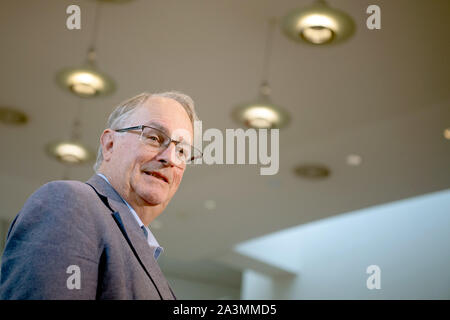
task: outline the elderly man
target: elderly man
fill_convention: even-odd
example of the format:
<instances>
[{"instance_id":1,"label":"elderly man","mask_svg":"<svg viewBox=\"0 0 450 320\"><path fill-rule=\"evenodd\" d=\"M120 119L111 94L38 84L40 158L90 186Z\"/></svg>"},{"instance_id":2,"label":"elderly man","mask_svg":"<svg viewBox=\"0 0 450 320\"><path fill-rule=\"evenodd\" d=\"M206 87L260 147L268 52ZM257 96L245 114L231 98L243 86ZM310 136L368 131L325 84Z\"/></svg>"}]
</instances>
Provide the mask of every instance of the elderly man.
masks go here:
<instances>
[{"instance_id":1,"label":"elderly man","mask_svg":"<svg viewBox=\"0 0 450 320\"><path fill-rule=\"evenodd\" d=\"M0 299L176 299L156 260L162 249L147 226L161 214L179 187L187 163L201 156L201 152L192 147L193 133L193 124L196 118L192 99L182 93L169 92L158 94L141 94L124 102L113 111L100 138L100 145L95 166L96 174L85 183L74 181L56 181L45 184L30 197L11 225L2 261L0 279Z\"/></svg>"}]
</instances>

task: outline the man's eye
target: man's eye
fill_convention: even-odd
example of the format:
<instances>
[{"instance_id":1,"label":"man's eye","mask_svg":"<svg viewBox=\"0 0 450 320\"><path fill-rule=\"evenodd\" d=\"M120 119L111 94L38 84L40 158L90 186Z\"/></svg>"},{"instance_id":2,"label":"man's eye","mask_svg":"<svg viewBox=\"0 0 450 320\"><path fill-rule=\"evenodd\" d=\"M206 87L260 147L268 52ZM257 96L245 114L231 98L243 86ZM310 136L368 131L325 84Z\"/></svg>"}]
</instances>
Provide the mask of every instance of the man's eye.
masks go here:
<instances>
[{"instance_id":1,"label":"man's eye","mask_svg":"<svg viewBox=\"0 0 450 320\"><path fill-rule=\"evenodd\" d=\"M182 149L179 149L177 153L178 157L182 158L182 159L186 158L186 151Z\"/></svg>"},{"instance_id":2,"label":"man's eye","mask_svg":"<svg viewBox=\"0 0 450 320\"><path fill-rule=\"evenodd\" d=\"M188 159L189 157L190 152L188 147L186 146L178 146L177 151L177 155L180 159L184 160L184 161Z\"/></svg>"},{"instance_id":3,"label":"man's eye","mask_svg":"<svg viewBox=\"0 0 450 320\"><path fill-rule=\"evenodd\" d=\"M147 143L148 143L154 146L158 146L162 144L161 143L162 139L157 135L146 135L145 138Z\"/></svg>"}]
</instances>

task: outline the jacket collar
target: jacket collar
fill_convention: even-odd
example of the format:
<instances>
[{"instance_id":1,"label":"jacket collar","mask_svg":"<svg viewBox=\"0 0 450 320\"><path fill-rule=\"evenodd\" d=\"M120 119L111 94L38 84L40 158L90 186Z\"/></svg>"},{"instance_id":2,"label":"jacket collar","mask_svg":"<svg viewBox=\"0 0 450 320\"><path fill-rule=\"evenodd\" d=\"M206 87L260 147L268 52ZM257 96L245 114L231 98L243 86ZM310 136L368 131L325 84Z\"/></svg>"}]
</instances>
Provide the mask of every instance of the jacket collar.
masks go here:
<instances>
[{"instance_id":1,"label":"jacket collar","mask_svg":"<svg viewBox=\"0 0 450 320\"><path fill-rule=\"evenodd\" d=\"M144 234L138 223L121 197L113 187L101 177L95 174L86 182L92 186L105 204L111 210L112 215L120 230L130 246L136 257L141 264L145 271L152 281L163 299L172 299L172 295L167 282L153 256L153 251L158 247L149 246Z\"/></svg>"},{"instance_id":2,"label":"jacket collar","mask_svg":"<svg viewBox=\"0 0 450 320\"><path fill-rule=\"evenodd\" d=\"M95 174L86 182L89 184L94 187L99 194L107 198L116 202L123 202L121 197L118 193L110 184L97 174Z\"/></svg>"}]
</instances>

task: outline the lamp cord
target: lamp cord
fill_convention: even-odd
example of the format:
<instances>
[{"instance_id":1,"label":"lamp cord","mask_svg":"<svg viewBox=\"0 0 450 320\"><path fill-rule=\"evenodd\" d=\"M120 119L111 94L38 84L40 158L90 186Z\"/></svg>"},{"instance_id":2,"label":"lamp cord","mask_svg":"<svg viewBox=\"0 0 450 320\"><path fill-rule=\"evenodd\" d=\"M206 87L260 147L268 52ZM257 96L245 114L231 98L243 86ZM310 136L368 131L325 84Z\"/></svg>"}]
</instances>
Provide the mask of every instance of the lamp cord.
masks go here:
<instances>
[{"instance_id":1,"label":"lamp cord","mask_svg":"<svg viewBox=\"0 0 450 320\"><path fill-rule=\"evenodd\" d=\"M97 41L99 30L99 25L101 9L101 1L97 0L96 0L96 4L94 10L94 17L91 41L88 49L87 58L89 64L94 64L96 59L96 50L95 46Z\"/></svg>"},{"instance_id":2,"label":"lamp cord","mask_svg":"<svg viewBox=\"0 0 450 320\"><path fill-rule=\"evenodd\" d=\"M277 18L271 18L268 22L266 38L264 53L263 62L262 75L262 79L261 83L268 83L268 77L270 69L270 60L272 52L273 38L275 27L277 23Z\"/></svg>"},{"instance_id":3,"label":"lamp cord","mask_svg":"<svg viewBox=\"0 0 450 320\"><path fill-rule=\"evenodd\" d=\"M77 111L73 121L71 130L70 134L71 134L70 140L75 141L80 141L81 139L81 118L83 106L83 101L80 97L79 100Z\"/></svg>"}]
</instances>

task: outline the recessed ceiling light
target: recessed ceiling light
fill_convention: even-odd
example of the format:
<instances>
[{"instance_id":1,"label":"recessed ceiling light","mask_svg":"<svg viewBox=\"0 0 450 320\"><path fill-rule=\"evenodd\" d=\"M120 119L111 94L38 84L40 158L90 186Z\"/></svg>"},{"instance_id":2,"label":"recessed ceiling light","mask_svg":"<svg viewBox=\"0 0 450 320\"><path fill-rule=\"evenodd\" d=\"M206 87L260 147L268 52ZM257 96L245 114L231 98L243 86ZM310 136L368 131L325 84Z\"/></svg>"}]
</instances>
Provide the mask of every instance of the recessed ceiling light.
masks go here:
<instances>
[{"instance_id":1,"label":"recessed ceiling light","mask_svg":"<svg viewBox=\"0 0 450 320\"><path fill-rule=\"evenodd\" d=\"M328 177L330 174L330 170L326 167L322 165L316 164L303 164L305 165L300 165L295 168L294 170L296 174L297 175L303 178L314 180L317 179L322 179Z\"/></svg>"},{"instance_id":2,"label":"recessed ceiling light","mask_svg":"<svg viewBox=\"0 0 450 320\"><path fill-rule=\"evenodd\" d=\"M86 67L82 68L70 68L64 69L57 74L57 81L63 88L67 89L74 94L80 97L89 98L108 94L114 91L115 87L112 79L108 76L90 67Z\"/></svg>"},{"instance_id":3,"label":"recessed ceiling light","mask_svg":"<svg viewBox=\"0 0 450 320\"><path fill-rule=\"evenodd\" d=\"M449 140L450 140L450 128L446 128L444 131L444 137Z\"/></svg>"},{"instance_id":4,"label":"recessed ceiling light","mask_svg":"<svg viewBox=\"0 0 450 320\"><path fill-rule=\"evenodd\" d=\"M49 155L61 162L68 164L80 164L84 163L93 159L93 154L88 148L77 142L69 141L63 141L59 142L55 142L47 145L47 151Z\"/></svg>"},{"instance_id":5,"label":"recessed ceiling light","mask_svg":"<svg viewBox=\"0 0 450 320\"><path fill-rule=\"evenodd\" d=\"M242 123L248 127L255 128L281 128L285 126L288 122L289 118L287 113L280 108L272 104L268 103L260 102L262 103L252 103L246 104L239 106L234 110L233 115L234 119L239 122Z\"/></svg>"},{"instance_id":6,"label":"recessed ceiling light","mask_svg":"<svg viewBox=\"0 0 450 320\"><path fill-rule=\"evenodd\" d=\"M320 0L308 7L296 9L287 14L283 19L282 27L285 34L291 39L298 41L315 45L321 45L341 42L350 37L353 33L355 28L353 20L345 13L334 8L329 7L325 2Z\"/></svg>"},{"instance_id":7,"label":"recessed ceiling light","mask_svg":"<svg viewBox=\"0 0 450 320\"><path fill-rule=\"evenodd\" d=\"M7 107L0 107L0 122L7 124L14 125L22 125L28 122L28 118L26 114L23 112L16 109L11 108Z\"/></svg>"},{"instance_id":8,"label":"recessed ceiling light","mask_svg":"<svg viewBox=\"0 0 450 320\"><path fill-rule=\"evenodd\" d=\"M359 166L362 162L362 157L360 155L354 154L349 154L346 159L347 164L351 166Z\"/></svg>"}]
</instances>

